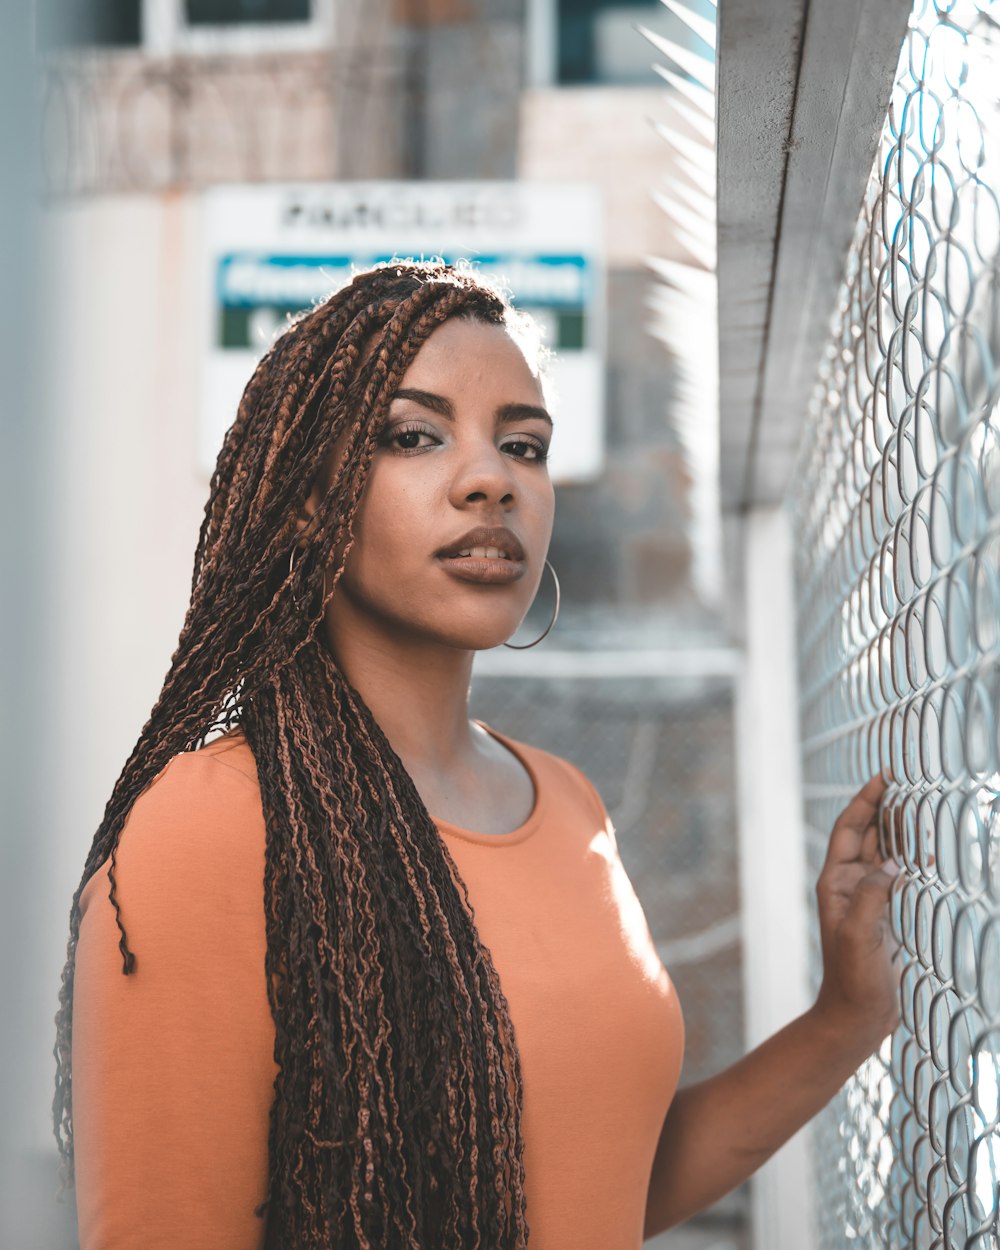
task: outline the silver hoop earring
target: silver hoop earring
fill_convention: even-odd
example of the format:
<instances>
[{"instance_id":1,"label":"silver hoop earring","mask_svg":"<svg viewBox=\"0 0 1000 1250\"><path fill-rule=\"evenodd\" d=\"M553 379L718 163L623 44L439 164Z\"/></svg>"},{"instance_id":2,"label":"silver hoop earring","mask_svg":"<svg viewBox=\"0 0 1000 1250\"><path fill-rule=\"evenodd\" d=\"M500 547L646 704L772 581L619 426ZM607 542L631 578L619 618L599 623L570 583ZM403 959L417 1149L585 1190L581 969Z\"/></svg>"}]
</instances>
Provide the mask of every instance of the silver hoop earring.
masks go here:
<instances>
[{"instance_id":1,"label":"silver hoop earring","mask_svg":"<svg viewBox=\"0 0 1000 1250\"><path fill-rule=\"evenodd\" d=\"M554 568L546 557L544 563L551 572L555 589L555 602L553 615L548 625L542 634L532 642L525 644L512 644L506 641L502 645L511 649L530 649L542 641L549 633L555 624L559 614L560 604L560 584Z\"/></svg>"},{"instance_id":2,"label":"silver hoop earring","mask_svg":"<svg viewBox=\"0 0 1000 1250\"><path fill-rule=\"evenodd\" d=\"M297 540L293 543L290 553L288 568L288 577L290 578L296 563L296 556L306 551L306 547L301 547ZM315 604L315 599L310 600L308 596L299 597L292 591L291 596L296 607L305 610L311 603ZM324 602L328 592L327 580L328 568L323 571L321 597ZM315 609L311 608L310 613L314 613Z\"/></svg>"},{"instance_id":3,"label":"silver hoop earring","mask_svg":"<svg viewBox=\"0 0 1000 1250\"><path fill-rule=\"evenodd\" d=\"M297 540L292 544L288 567L288 577L291 577L296 561L296 556L305 548L300 548ZM307 605L307 598L300 598L292 589L291 597L295 606L302 611Z\"/></svg>"}]
</instances>

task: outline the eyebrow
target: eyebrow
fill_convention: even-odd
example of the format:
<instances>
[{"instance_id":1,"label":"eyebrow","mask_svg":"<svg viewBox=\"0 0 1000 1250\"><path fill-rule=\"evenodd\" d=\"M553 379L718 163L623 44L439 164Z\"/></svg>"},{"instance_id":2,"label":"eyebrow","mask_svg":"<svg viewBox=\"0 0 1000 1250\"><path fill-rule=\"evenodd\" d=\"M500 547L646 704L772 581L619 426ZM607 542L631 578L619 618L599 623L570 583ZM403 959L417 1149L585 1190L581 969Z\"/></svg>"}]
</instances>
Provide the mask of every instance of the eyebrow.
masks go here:
<instances>
[{"instance_id":1,"label":"eyebrow","mask_svg":"<svg viewBox=\"0 0 1000 1250\"><path fill-rule=\"evenodd\" d=\"M455 420L453 404L445 397L416 388L400 388L394 393L390 402L400 399L408 399L435 412L451 421ZM499 423L505 424L527 419L535 419L544 421L551 427L553 423L550 415L543 407L520 403L509 403L498 406L495 414Z\"/></svg>"}]
</instances>

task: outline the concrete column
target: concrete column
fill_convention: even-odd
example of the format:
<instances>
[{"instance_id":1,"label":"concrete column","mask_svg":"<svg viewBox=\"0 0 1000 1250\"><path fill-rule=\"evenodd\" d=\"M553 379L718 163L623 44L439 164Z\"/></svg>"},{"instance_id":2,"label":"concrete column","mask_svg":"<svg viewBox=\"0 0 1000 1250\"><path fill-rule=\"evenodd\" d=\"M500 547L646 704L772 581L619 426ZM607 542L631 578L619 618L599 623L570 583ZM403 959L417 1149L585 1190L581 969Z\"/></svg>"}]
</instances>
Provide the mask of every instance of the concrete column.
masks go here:
<instances>
[{"instance_id":1,"label":"concrete column","mask_svg":"<svg viewBox=\"0 0 1000 1250\"><path fill-rule=\"evenodd\" d=\"M737 739L740 866L743 923L746 1044L750 1050L806 1009L809 1003L807 956L807 892L813 884L806 880L802 814L792 573L792 537L788 516L780 505L753 508L745 516L744 543L746 663L737 681ZM755 1250L810 1250L816 1243L812 1219L807 1127L784 1146L752 1179L752 1218Z\"/></svg>"},{"instance_id":2,"label":"concrete column","mask_svg":"<svg viewBox=\"0 0 1000 1250\"><path fill-rule=\"evenodd\" d=\"M514 178L517 170L519 101L524 78L525 37L524 0L344 0L339 8L334 54L338 125L338 177L342 179L391 178L477 180Z\"/></svg>"},{"instance_id":3,"label":"concrete column","mask_svg":"<svg viewBox=\"0 0 1000 1250\"><path fill-rule=\"evenodd\" d=\"M40 273L40 254L45 244L38 219L38 63L35 54L35 7L15 0L0 0L0 159L4 173L0 188L0 271L4 276L4 296L0 319L0 375L3 379L3 404L0 410L0 538L4 575L0 638L0 792L4 795L0 823L0 1057L0 1250L69 1250L72 1239L70 1208L55 1203L56 1153L51 1124L58 971L46 957L54 942L64 950L69 894L54 904L51 867L60 854L52 823L52 796L61 786L65 761L53 744L57 725L72 720L77 737L88 733L87 709L65 702L54 676L53 656L60 638L73 629L75 603L52 577L54 554L63 541L64 516L53 488L52 467L57 450L52 413L39 402L42 375L64 368L66 342L51 331L59 298Z\"/></svg>"}]
</instances>

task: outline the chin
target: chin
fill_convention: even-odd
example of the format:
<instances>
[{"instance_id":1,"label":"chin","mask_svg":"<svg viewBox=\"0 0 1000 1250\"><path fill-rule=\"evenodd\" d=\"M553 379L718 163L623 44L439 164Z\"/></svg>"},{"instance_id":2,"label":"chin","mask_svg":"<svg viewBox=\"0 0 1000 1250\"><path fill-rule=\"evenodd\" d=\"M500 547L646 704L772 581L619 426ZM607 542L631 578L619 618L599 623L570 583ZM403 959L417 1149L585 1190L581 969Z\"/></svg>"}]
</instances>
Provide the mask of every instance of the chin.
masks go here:
<instances>
[{"instance_id":1,"label":"chin","mask_svg":"<svg viewBox=\"0 0 1000 1250\"><path fill-rule=\"evenodd\" d=\"M449 637L448 643L457 649L472 651L483 651L495 649L513 636L514 630L508 632L479 630L475 632L471 631Z\"/></svg>"},{"instance_id":2,"label":"chin","mask_svg":"<svg viewBox=\"0 0 1000 1250\"><path fill-rule=\"evenodd\" d=\"M507 620L499 622L495 621L476 624L470 622L461 626L454 625L440 635L442 641L457 649L472 651L485 651L498 647L513 636L517 629L519 622L515 620Z\"/></svg>"}]
</instances>

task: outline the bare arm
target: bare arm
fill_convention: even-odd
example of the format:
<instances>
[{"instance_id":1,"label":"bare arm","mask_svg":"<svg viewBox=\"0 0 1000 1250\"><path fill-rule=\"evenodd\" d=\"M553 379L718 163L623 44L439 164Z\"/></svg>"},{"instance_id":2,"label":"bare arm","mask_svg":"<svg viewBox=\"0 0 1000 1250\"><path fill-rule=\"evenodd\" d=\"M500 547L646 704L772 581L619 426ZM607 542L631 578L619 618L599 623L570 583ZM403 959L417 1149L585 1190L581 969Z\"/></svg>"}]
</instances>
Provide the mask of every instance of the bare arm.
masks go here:
<instances>
[{"instance_id":1,"label":"bare arm","mask_svg":"<svg viewBox=\"0 0 1000 1250\"><path fill-rule=\"evenodd\" d=\"M647 1202L644 1236L649 1237L688 1218L740 1184L823 1107L896 1024L898 1017L898 977L893 961L895 946L888 923L887 904L897 867L878 852L879 804L885 783L875 777L855 797L835 823L824 868L817 885L824 966L823 983L815 1005L723 1073L677 1092L665 1119L654 1160Z\"/></svg>"}]
</instances>

